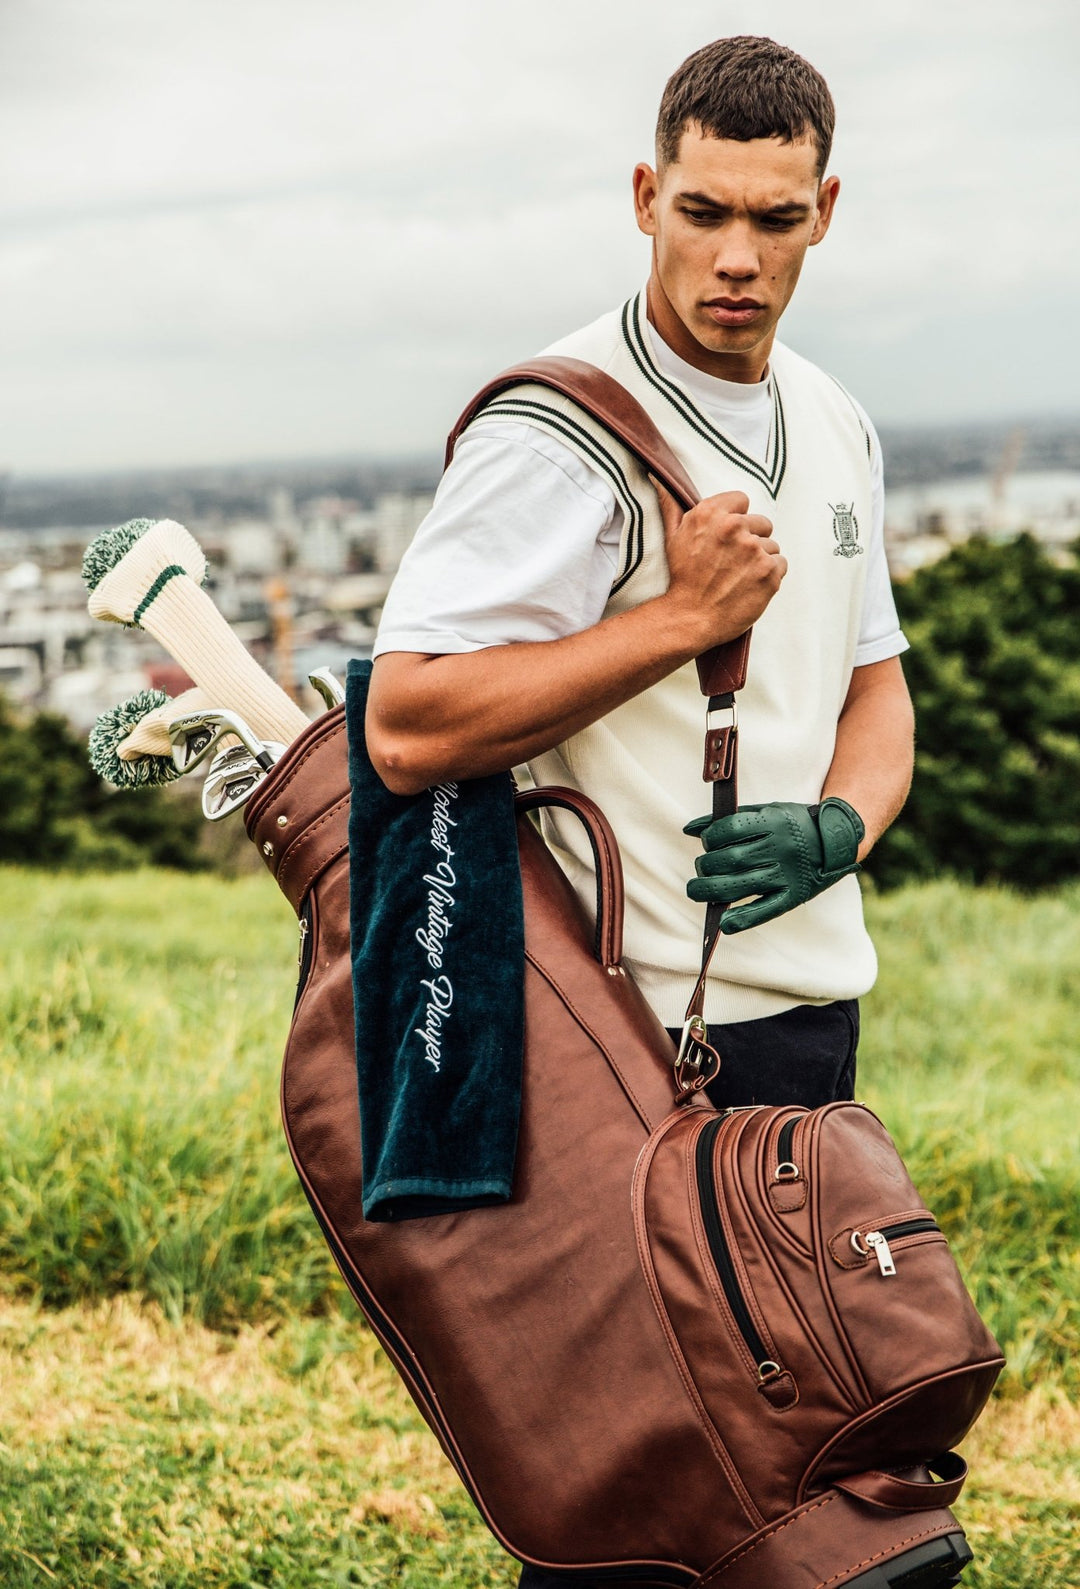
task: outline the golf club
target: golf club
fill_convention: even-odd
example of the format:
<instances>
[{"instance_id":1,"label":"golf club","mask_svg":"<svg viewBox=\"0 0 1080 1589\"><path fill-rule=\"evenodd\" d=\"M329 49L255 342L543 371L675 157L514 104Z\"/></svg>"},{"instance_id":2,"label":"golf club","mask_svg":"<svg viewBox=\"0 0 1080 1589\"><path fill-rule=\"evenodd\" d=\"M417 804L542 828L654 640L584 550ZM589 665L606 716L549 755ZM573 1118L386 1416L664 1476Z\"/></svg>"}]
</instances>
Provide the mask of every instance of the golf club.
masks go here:
<instances>
[{"instance_id":1,"label":"golf club","mask_svg":"<svg viewBox=\"0 0 1080 1589\"><path fill-rule=\"evenodd\" d=\"M248 753L264 771L269 770L284 751L284 746L275 741L264 742L256 737L245 720L235 713L224 709L204 709L175 718L168 726L173 762L180 774L188 772L207 758L224 737L237 738Z\"/></svg>"},{"instance_id":2,"label":"golf club","mask_svg":"<svg viewBox=\"0 0 1080 1589\"><path fill-rule=\"evenodd\" d=\"M257 759L242 745L236 745L220 752L214 759L204 781L202 791L202 807L204 816L210 821L219 821L244 805L253 790L265 775L265 770Z\"/></svg>"},{"instance_id":3,"label":"golf club","mask_svg":"<svg viewBox=\"0 0 1080 1589\"><path fill-rule=\"evenodd\" d=\"M345 701L345 688L329 667L321 667L308 675L309 682L323 700L328 710Z\"/></svg>"}]
</instances>

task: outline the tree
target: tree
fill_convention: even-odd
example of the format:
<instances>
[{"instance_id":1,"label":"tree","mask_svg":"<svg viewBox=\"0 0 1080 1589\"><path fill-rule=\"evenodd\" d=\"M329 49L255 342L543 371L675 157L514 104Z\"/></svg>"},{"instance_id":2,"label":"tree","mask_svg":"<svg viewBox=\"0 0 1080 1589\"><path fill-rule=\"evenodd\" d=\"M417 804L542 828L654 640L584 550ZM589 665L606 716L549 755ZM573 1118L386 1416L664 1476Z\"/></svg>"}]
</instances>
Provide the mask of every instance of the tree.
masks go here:
<instances>
[{"instance_id":1,"label":"tree","mask_svg":"<svg viewBox=\"0 0 1080 1589\"><path fill-rule=\"evenodd\" d=\"M896 588L897 606L912 649L903 660L916 708L917 747L915 779L906 809L875 849L866 868L873 879L886 886L911 878L950 872L973 881L1001 881L1026 888L1048 887L1080 872L1080 544L1060 558L1050 556L1029 534L1001 544L976 536Z\"/></svg>"},{"instance_id":2,"label":"tree","mask_svg":"<svg viewBox=\"0 0 1080 1589\"><path fill-rule=\"evenodd\" d=\"M196 806L176 798L170 789L113 790L90 769L85 746L62 717L44 711L24 718L0 695L0 861L52 867L127 867L154 863L184 869L200 869L208 864L200 849L201 818Z\"/></svg>"}]
</instances>

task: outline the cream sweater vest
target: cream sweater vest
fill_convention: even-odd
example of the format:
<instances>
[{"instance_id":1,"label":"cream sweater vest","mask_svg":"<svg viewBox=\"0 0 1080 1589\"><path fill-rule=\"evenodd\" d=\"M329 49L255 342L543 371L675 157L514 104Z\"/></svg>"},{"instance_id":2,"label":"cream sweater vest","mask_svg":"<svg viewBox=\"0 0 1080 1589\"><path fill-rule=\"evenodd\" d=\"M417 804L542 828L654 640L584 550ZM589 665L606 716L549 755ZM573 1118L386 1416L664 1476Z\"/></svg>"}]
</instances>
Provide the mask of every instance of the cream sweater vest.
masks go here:
<instances>
[{"instance_id":1,"label":"cream sweater vest","mask_svg":"<svg viewBox=\"0 0 1080 1589\"><path fill-rule=\"evenodd\" d=\"M836 726L848 689L858 635L866 562L859 536L872 523L868 438L844 389L794 352L776 343L771 359L775 422L765 465L744 455L716 429L683 387L659 371L644 331L645 294L545 351L590 361L622 383L650 414L704 497L737 488L749 495L751 512L767 515L789 565L788 576L753 631L747 685L740 693L740 804L778 800L817 802L833 754ZM701 780L705 704L692 663L530 764L532 781L577 787L597 801L613 825L622 853L626 879L626 964L665 1025L679 1025L697 972L704 912L684 894L700 845L680 832L685 821L708 810L712 793ZM859 996L874 983L877 960L863 921L858 881L852 876L772 923L720 940L705 1002L709 1023L762 1017L798 1004ZM626 610L664 591L668 581L663 528L654 492L637 460L569 400L540 386L523 386L497 396L483 414L512 417L551 432L606 476L623 508L625 523L619 568L604 614ZM589 846L574 817L547 811L544 831L591 916L596 904Z\"/></svg>"}]
</instances>

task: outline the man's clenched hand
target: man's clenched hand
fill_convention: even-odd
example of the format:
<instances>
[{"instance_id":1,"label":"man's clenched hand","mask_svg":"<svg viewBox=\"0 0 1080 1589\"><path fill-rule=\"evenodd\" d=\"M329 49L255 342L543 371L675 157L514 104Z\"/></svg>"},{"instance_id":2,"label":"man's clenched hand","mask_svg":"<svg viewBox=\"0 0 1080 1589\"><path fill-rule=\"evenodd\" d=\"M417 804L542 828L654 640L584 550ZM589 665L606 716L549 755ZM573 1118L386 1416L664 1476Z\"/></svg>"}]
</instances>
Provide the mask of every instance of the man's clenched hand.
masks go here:
<instances>
[{"instance_id":1,"label":"man's clenched hand","mask_svg":"<svg viewBox=\"0 0 1080 1589\"><path fill-rule=\"evenodd\" d=\"M714 820L708 816L692 820L683 831L701 837L705 852L695 863L697 876L687 884L687 895L698 903L728 905L721 920L721 931L731 935L772 919L809 900L845 876L860 871L856 858L865 830L859 814L842 798L830 797L815 806L782 801L741 807L736 813ZM759 896L748 903L733 905L749 896Z\"/></svg>"},{"instance_id":2,"label":"man's clenched hand","mask_svg":"<svg viewBox=\"0 0 1080 1589\"><path fill-rule=\"evenodd\" d=\"M680 622L695 626L700 652L738 637L756 622L778 589L788 565L772 535L772 524L766 517L749 513L749 499L743 492L731 491L706 498L686 513L659 481L651 477L659 498L665 530L670 585L662 601L677 613Z\"/></svg>"}]
</instances>

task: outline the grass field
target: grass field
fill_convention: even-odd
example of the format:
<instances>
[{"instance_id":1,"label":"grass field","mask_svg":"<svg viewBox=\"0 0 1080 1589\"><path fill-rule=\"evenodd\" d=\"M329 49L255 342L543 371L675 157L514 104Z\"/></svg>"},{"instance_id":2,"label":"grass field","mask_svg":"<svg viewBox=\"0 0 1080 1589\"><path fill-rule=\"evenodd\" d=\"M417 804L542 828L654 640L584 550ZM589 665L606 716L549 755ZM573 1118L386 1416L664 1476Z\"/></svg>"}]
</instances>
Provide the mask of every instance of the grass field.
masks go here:
<instances>
[{"instance_id":1,"label":"grass field","mask_svg":"<svg viewBox=\"0 0 1080 1589\"><path fill-rule=\"evenodd\" d=\"M404 1589L511 1585L515 1569L490 1539L369 1335L357 1323L295 1182L277 1123L277 1066L291 1005L296 926L268 879L140 874L70 878L0 870L0 1064L5 1128L0 1143L0 1582L15 1589L54 1582L105 1589L244 1589L250 1585L402 1585ZM1080 889L1032 900L942 883L868 901L883 973L865 1008L859 1094L885 1117L1011 1361L998 1396L968 1447L975 1474L957 1509L980 1553L970 1589L1077 1589L1080 1581L1080 1178L1075 1145L1080 1104Z\"/></svg>"}]
</instances>

